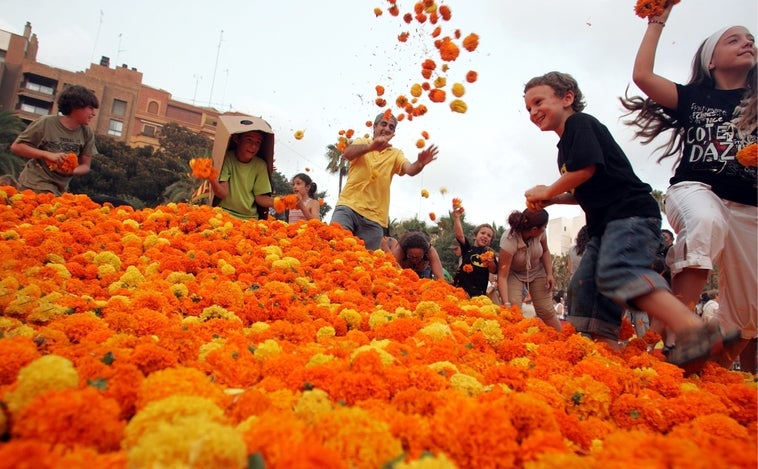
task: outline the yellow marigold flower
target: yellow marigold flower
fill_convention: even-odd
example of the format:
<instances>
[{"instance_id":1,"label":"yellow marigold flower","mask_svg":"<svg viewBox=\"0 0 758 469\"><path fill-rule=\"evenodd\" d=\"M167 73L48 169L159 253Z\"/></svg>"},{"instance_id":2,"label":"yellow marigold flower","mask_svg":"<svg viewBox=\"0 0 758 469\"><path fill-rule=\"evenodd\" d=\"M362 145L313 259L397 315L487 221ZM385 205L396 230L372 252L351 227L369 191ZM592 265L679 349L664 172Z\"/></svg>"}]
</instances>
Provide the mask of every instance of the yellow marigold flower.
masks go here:
<instances>
[{"instance_id":1,"label":"yellow marigold flower","mask_svg":"<svg viewBox=\"0 0 758 469\"><path fill-rule=\"evenodd\" d=\"M297 140L301 140L304 136L304 130L297 130L294 134L294 138Z\"/></svg>"},{"instance_id":2,"label":"yellow marigold flower","mask_svg":"<svg viewBox=\"0 0 758 469\"><path fill-rule=\"evenodd\" d=\"M375 9L374 7L374 13L376 17L382 16L383 12L380 8L376 7Z\"/></svg>"},{"instance_id":3,"label":"yellow marigold flower","mask_svg":"<svg viewBox=\"0 0 758 469\"><path fill-rule=\"evenodd\" d=\"M410 94L414 97L417 98L421 96L423 92L423 89L421 85L417 83L415 83L411 86L410 90Z\"/></svg>"},{"instance_id":4,"label":"yellow marigold flower","mask_svg":"<svg viewBox=\"0 0 758 469\"><path fill-rule=\"evenodd\" d=\"M320 328L319 329L316 334L317 339L321 339L334 337L336 334L336 330L331 326L324 326Z\"/></svg>"},{"instance_id":5,"label":"yellow marigold flower","mask_svg":"<svg viewBox=\"0 0 758 469\"><path fill-rule=\"evenodd\" d=\"M256 358L263 359L271 357L280 355L282 352L281 346L276 341L272 339L268 339L258 345L255 350L254 354Z\"/></svg>"},{"instance_id":6,"label":"yellow marigold flower","mask_svg":"<svg viewBox=\"0 0 758 469\"><path fill-rule=\"evenodd\" d=\"M435 78L433 84L435 88L442 88L446 86L446 77L442 76L438 76L440 77Z\"/></svg>"},{"instance_id":7,"label":"yellow marigold flower","mask_svg":"<svg viewBox=\"0 0 758 469\"><path fill-rule=\"evenodd\" d=\"M229 426L197 416L191 416L156 425L147 430L136 444L127 451L129 467L187 467L187 461L192 461L192 467L244 467L247 463L247 452L242 433Z\"/></svg>"},{"instance_id":8,"label":"yellow marigold flower","mask_svg":"<svg viewBox=\"0 0 758 469\"><path fill-rule=\"evenodd\" d=\"M233 312L229 311L222 307L218 305L212 305L203 309L199 317L204 321L207 321L213 319L221 319L234 321L241 322L240 318Z\"/></svg>"},{"instance_id":9,"label":"yellow marigold flower","mask_svg":"<svg viewBox=\"0 0 758 469\"><path fill-rule=\"evenodd\" d=\"M448 370L452 370L453 374L458 373L458 367L454 364L448 361L440 361L428 365L428 368L438 373L448 373Z\"/></svg>"},{"instance_id":10,"label":"yellow marigold flower","mask_svg":"<svg viewBox=\"0 0 758 469\"><path fill-rule=\"evenodd\" d=\"M44 355L24 367L19 371L16 388L6 394L4 400L12 414L16 413L38 396L53 390L75 389L79 383L79 376L71 360L57 355Z\"/></svg>"},{"instance_id":11,"label":"yellow marigold flower","mask_svg":"<svg viewBox=\"0 0 758 469\"><path fill-rule=\"evenodd\" d=\"M450 102L450 109L454 112L461 113L465 113L467 110L467 104L463 101L459 99L456 99Z\"/></svg>"},{"instance_id":12,"label":"yellow marigold flower","mask_svg":"<svg viewBox=\"0 0 758 469\"><path fill-rule=\"evenodd\" d=\"M391 314L389 312L382 310L372 312L369 316L369 320L368 323L370 328L373 330L379 326L384 325L390 322L392 318Z\"/></svg>"},{"instance_id":13,"label":"yellow marigold flower","mask_svg":"<svg viewBox=\"0 0 758 469\"><path fill-rule=\"evenodd\" d=\"M454 83L452 87L451 91L454 96L459 98L463 96L465 93L465 88L463 84L459 83Z\"/></svg>"},{"instance_id":14,"label":"yellow marigold flower","mask_svg":"<svg viewBox=\"0 0 758 469\"><path fill-rule=\"evenodd\" d=\"M445 337L452 336L452 332L450 328L447 324L441 323L433 323L422 328L419 332L425 335L427 335L435 339L439 339Z\"/></svg>"},{"instance_id":15,"label":"yellow marigold flower","mask_svg":"<svg viewBox=\"0 0 758 469\"><path fill-rule=\"evenodd\" d=\"M389 353L381 348L374 345L364 345L366 346L361 346L354 349L350 356L351 363L358 355L363 353L370 352L376 352L379 356L380 360L384 366L388 366L392 364L395 360L393 356Z\"/></svg>"},{"instance_id":16,"label":"yellow marigold flower","mask_svg":"<svg viewBox=\"0 0 758 469\"><path fill-rule=\"evenodd\" d=\"M422 189L421 192L421 196L424 198L428 198L429 196L429 191L426 189Z\"/></svg>"},{"instance_id":17,"label":"yellow marigold flower","mask_svg":"<svg viewBox=\"0 0 758 469\"><path fill-rule=\"evenodd\" d=\"M469 375L461 373L455 373L450 379L451 386L461 392L470 397L476 396L480 394L484 391L484 386L475 378Z\"/></svg>"}]
</instances>

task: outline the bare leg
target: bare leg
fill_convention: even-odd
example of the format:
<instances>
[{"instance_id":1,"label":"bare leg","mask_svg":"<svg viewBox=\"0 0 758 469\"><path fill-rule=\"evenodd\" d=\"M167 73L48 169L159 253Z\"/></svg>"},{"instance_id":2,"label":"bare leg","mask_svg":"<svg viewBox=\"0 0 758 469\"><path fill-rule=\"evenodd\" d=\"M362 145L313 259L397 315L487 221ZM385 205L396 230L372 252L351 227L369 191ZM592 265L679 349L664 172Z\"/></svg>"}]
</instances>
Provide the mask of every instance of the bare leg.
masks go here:
<instances>
[{"instance_id":1,"label":"bare leg","mask_svg":"<svg viewBox=\"0 0 758 469\"><path fill-rule=\"evenodd\" d=\"M635 303L641 310L648 312L651 319L656 318L662 322L675 333L678 333L693 328L702 327L702 321L677 298L671 293L666 290L660 289L633 299Z\"/></svg>"},{"instance_id":2,"label":"bare leg","mask_svg":"<svg viewBox=\"0 0 758 469\"><path fill-rule=\"evenodd\" d=\"M740 353L740 367L742 371L754 374L758 373L758 338L753 338L748 341L746 345Z\"/></svg>"},{"instance_id":3,"label":"bare leg","mask_svg":"<svg viewBox=\"0 0 758 469\"><path fill-rule=\"evenodd\" d=\"M685 304L690 311L694 311L703 289L707 281L708 275L710 271L706 269L686 268L674 276L671 281L673 294Z\"/></svg>"}]
</instances>

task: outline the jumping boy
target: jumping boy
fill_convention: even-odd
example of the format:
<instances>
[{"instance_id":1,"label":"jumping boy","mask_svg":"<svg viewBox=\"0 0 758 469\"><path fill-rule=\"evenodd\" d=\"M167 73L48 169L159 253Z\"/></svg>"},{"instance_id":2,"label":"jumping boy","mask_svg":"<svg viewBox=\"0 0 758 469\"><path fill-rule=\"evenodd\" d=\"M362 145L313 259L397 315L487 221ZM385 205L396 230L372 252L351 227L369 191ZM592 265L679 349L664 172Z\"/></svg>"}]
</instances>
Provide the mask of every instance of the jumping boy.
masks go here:
<instances>
[{"instance_id":1,"label":"jumping boy","mask_svg":"<svg viewBox=\"0 0 758 469\"><path fill-rule=\"evenodd\" d=\"M665 279L652 268L661 245L661 216L657 203L651 194L651 188L636 176L626 156L605 126L592 116L582 112L585 106L582 93L573 77L565 73L551 72L530 80L525 86L525 103L531 121L543 131L554 131L558 136L558 165L561 176L549 186L539 185L524 192L529 206L541 208L553 204L579 204L585 212L590 240L577 270L569 283L572 294L571 315L567 318L579 331L600 339L616 340L624 308L646 311L670 327L677 336L677 346L667 357L668 361L681 367L688 373L699 371L706 359L716 354L726 342L733 342L740 332L731 331L724 335L716 322L703 323L680 301L672 294Z\"/></svg>"},{"instance_id":2,"label":"jumping boy","mask_svg":"<svg viewBox=\"0 0 758 469\"><path fill-rule=\"evenodd\" d=\"M18 178L18 189L23 190L28 189L38 192L48 192L59 196L66 192L72 177L87 174L90 170L92 157L98 153L95 143L94 132L89 128L89 124L96 114L99 104L97 97L88 89L78 85L72 85L63 90L57 101L59 115L50 115L41 117L30 124L13 142L10 149L14 154L30 159L25 165ZM63 173L60 166L71 152L77 156L78 163L69 173Z\"/></svg>"}]
</instances>

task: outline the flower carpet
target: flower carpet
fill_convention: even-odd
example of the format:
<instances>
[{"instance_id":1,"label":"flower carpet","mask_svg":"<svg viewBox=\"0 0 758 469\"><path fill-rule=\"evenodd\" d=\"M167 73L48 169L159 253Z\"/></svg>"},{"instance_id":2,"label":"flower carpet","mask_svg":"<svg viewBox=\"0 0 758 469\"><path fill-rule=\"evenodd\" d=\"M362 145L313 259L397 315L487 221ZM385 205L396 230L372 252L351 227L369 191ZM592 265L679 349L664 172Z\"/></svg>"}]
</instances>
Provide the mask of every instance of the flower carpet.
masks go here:
<instances>
[{"instance_id":1,"label":"flower carpet","mask_svg":"<svg viewBox=\"0 0 758 469\"><path fill-rule=\"evenodd\" d=\"M672 468L757 467L757 389L752 376L708 364L700 375L687 376L633 338L620 354L577 335L569 326L557 333L537 319L524 319L519 310L495 305L485 297L467 299L465 293L441 281L421 280L411 271L398 269L390 254L368 251L350 233L320 222L238 221L211 207L174 204L143 210L98 205L84 195L53 196L0 188L0 468L497 468Z\"/></svg>"}]
</instances>

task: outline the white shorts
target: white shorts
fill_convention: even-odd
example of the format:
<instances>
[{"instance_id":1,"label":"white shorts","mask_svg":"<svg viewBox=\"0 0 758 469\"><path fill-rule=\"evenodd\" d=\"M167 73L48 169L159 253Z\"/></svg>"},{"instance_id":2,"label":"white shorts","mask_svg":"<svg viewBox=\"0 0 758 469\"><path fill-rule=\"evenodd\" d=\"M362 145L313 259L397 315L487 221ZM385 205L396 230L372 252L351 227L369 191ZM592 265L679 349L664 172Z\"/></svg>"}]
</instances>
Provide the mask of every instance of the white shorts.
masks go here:
<instances>
[{"instance_id":1,"label":"white shorts","mask_svg":"<svg viewBox=\"0 0 758 469\"><path fill-rule=\"evenodd\" d=\"M668 250L667 261L674 276L685 268L694 268L712 270L714 265L718 266L720 303L718 319L724 329L739 328L742 332L742 338L751 339L758 336L758 208L721 199L712 192L709 185L698 182L682 182L669 187L664 200L665 212L669 223L677 234L675 244Z\"/></svg>"}]
</instances>

